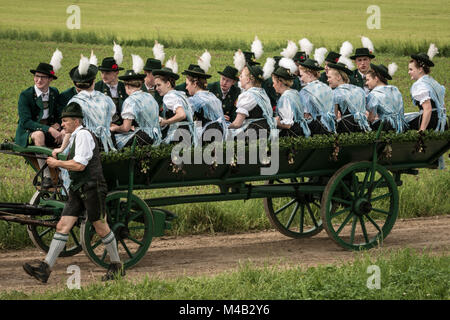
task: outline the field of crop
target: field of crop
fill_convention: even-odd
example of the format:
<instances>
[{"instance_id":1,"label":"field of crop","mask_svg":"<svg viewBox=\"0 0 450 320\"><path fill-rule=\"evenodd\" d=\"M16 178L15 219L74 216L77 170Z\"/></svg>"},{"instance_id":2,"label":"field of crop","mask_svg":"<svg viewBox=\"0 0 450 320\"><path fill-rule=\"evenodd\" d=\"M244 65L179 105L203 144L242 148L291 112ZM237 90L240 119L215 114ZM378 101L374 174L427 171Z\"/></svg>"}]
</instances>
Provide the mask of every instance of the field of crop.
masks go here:
<instances>
[{"instance_id":1,"label":"field of crop","mask_svg":"<svg viewBox=\"0 0 450 320\"><path fill-rule=\"evenodd\" d=\"M427 50L429 43L435 42L441 53L434 58L435 66L431 75L440 83L449 89L450 51L450 8L447 1L376 1L381 11L381 29L367 29L366 22L371 14L366 12L369 3L354 0L337 2L317 1L304 2L288 0L274 1L197 1L193 4L187 1L74 1L81 8L81 30L68 30L66 26L68 1L52 1L49 7L48 2L23 0L13 2L0 0L0 129L0 141L14 137L17 123L17 100L21 91L34 84L30 71L41 62L49 62L53 52L57 47L63 54L62 67L52 85L62 91L72 86L68 73L71 68L77 65L81 54L89 56L92 48L100 63L104 57L113 55L113 40L122 45L124 54L123 68L131 68L131 54L139 54L142 58L153 57L152 48L155 38L165 46L166 58L176 56L180 73L208 48L212 56L211 82L219 80L218 71L233 63L233 54L236 49L249 50L255 34L262 40L265 54L258 60L263 64L267 58L280 54L289 39L296 41L306 37L317 47L323 46L330 50L338 51L342 41L349 40L355 48L361 46L360 35L368 36L375 45L375 64L396 62L399 68L390 84L397 86L402 93L406 112L416 111L408 94L412 83L406 71L410 53ZM180 215L170 234L238 232L271 228L260 200L173 206L169 209ZM400 217L415 217L450 213L450 203L445 191L450 183L450 170L421 170L418 177L406 177L400 191ZM34 192L32 185L33 172L21 158L1 155L0 160L0 201L28 202ZM20 248L31 244L24 227L0 222L0 249ZM209 187L171 190L175 193L212 191ZM155 299L162 298L179 299L185 296L162 295L149 297ZM448 298L448 292L433 294L437 298ZM450 96L447 91L445 104L450 106ZM166 192L157 190L151 196L157 196ZM199 298L225 298L205 295ZM185 81L183 75L177 84ZM265 271L259 277L272 273ZM233 296L238 299L251 296ZM308 295L299 298L315 298ZM420 293L415 298L424 298ZM69 299L78 297L67 295ZM448 167L450 159L446 157Z\"/></svg>"}]
</instances>

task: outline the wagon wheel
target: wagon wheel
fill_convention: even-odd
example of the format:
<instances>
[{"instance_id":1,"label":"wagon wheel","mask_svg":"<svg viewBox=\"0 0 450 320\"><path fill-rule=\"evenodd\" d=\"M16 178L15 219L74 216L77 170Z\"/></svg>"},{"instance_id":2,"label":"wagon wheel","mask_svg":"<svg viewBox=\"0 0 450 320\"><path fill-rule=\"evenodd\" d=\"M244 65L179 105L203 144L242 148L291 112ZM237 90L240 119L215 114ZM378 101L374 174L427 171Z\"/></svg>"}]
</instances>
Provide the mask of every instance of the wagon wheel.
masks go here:
<instances>
[{"instance_id":1,"label":"wagon wheel","mask_svg":"<svg viewBox=\"0 0 450 320\"><path fill-rule=\"evenodd\" d=\"M124 264L124 268L130 268L139 262L145 255L152 241L154 220L150 209L144 201L135 195L131 195L131 202L130 209L128 212L127 199L127 192L113 192L107 195L106 200L107 221L112 231L114 232L118 247L121 260ZM105 257L108 255L105 247L102 243L101 238L97 235L91 222L87 220L81 225L81 242L86 255L96 264L107 269L111 261Z\"/></svg>"},{"instance_id":2,"label":"wagon wheel","mask_svg":"<svg viewBox=\"0 0 450 320\"><path fill-rule=\"evenodd\" d=\"M264 206L266 214L273 227L277 229L282 234L292 238L303 238L313 236L323 230L322 221L320 215L320 200L316 199L311 194L302 194L296 197L273 198L269 197L264 199ZM282 180L270 180L265 184L280 184L287 183ZM294 183L300 182L296 178L292 178L289 182Z\"/></svg>"},{"instance_id":3,"label":"wagon wheel","mask_svg":"<svg viewBox=\"0 0 450 320\"><path fill-rule=\"evenodd\" d=\"M382 243L391 230L396 220L398 213L399 199L397 186L391 174L382 166L375 164L372 172L372 163L365 161L345 165L335 173L329 181L322 197L322 206L321 213L325 228L329 236L341 247L352 250L368 249Z\"/></svg>"},{"instance_id":4,"label":"wagon wheel","mask_svg":"<svg viewBox=\"0 0 450 320\"><path fill-rule=\"evenodd\" d=\"M52 227L31 225L27 225L27 229L28 235L36 247L47 253L56 229ZM74 225L69 234L69 238L64 249L59 256L62 257L69 257L81 252L82 248L79 238L80 218L75 225ZM60 201L54 201L54 207L61 209L57 215L47 216L40 217L43 221L52 222L58 222L60 218L60 215L64 206L64 202ZM36 191L29 203L32 205L39 205L42 198L42 192Z\"/></svg>"}]
</instances>

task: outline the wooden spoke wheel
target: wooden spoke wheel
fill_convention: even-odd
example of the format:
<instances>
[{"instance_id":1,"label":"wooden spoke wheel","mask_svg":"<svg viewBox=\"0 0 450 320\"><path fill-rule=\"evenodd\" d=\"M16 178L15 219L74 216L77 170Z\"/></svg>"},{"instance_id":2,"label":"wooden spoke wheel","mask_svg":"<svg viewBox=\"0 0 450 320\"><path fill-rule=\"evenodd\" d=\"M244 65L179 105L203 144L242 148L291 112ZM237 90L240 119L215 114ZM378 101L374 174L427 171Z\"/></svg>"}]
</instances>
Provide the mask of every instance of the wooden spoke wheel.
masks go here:
<instances>
[{"instance_id":1,"label":"wooden spoke wheel","mask_svg":"<svg viewBox=\"0 0 450 320\"><path fill-rule=\"evenodd\" d=\"M107 194L106 201L107 221L110 228L114 233L116 239L121 260L124 264L124 268L130 268L139 262L145 255L151 243L152 239L154 222L152 213L150 209L144 201L135 195L131 196L130 205L127 200L127 192L118 191ZM81 242L86 255L96 264L107 269L110 262L106 249L91 222L87 220L81 225Z\"/></svg>"},{"instance_id":2,"label":"wooden spoke wheel","mask_svg":"<svg viewBox=\"0 0 450 320\"><path fill-rule=\"evenodd\" d=\"M31 225L27 225L27 229L28 235L36 247L46 253L48 252L50 244L56 231L54 227ZM62 257L67 257L72 256L82 251L82 246L79 238L80 218L75 225L74 225L69 234L69 238L64 249L59 256ZM38 217L43 221L56 223L60 220L60 215L64 206L64 201L47 201L45 204L46 207L50 207L57 208L55 215ZM44 194L37 190L29 202L32 205L37 206L41 204L43 200Z\"/></svg>"},{"instance_id":3,"label":"wooden spoke wheel","mask_svg":"<svg viewBox=\"0 0 450 320\"><path fill-rule=\"evenodd\" d=\"M300 194L296 197L280 197L276 198L268 197L263 200L266 214L274 228L284 235L293 238L302 238L314 236L320 232L323 228L320 213L320 200L310 194ZM298 179L293 178L289 180L271 180L266 183L268 184L274 184L299 183Z\"/></svg>"},{"instance_id":4,"label":"wooden spoke wheel","mask_svg":"<svg viewBox=\"0 0 450 320\"><path fill-rule=\"evenodd\" d=\"M392 229L398 215L399 199L397 186L391 174L382 166L365 161L363 162L349 163L337 171L329 181L322 197L321 206L321 213L325 228L329 236L341 247L352 250L368 249L380 245Z\"/></svg>"}]
</instances>

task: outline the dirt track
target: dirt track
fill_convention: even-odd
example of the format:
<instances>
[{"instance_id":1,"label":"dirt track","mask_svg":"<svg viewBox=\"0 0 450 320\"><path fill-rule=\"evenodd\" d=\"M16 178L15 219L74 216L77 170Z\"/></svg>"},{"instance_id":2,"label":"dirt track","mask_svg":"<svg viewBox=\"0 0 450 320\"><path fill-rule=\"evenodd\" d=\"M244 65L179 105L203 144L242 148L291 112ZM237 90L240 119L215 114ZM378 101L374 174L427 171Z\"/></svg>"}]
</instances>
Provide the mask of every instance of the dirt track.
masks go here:
<instances>
[{"instance_id":1,"label":"dirt track","mask_svg":"<svg viewBox=\"0 0 450 320\"><path fill-rule=\"evenodd\" d=\"M127 278L139 278L147 274L161 278L172 278L180 276L212 275L225 271L237 270L239 263L250 261L255 265L271 264L311 266L352 260L357 253L345 251L329 239L325 231L311 238L297 240L288 238L275 231L260 232L231 235L168 237L154 238L148 253L138 265L127 271ZM64 288L70 275L66 272L68 265L78 265L81 270L81 282L82 286L99 280L105 270L94 265L82 252L75 256L58 260L48 284L42 285L27 275L21 267L24 262L35 259L42 259L46 257L35 248L12 251L0 251L0 291L16 290L26 292ZM369 252L385 251L400 248L431 248L434 253L448 254L450 246L450 215L438 217L398 220L390 234L386 239L382 249L373 249Z\"/></svg>"}]
</instances>

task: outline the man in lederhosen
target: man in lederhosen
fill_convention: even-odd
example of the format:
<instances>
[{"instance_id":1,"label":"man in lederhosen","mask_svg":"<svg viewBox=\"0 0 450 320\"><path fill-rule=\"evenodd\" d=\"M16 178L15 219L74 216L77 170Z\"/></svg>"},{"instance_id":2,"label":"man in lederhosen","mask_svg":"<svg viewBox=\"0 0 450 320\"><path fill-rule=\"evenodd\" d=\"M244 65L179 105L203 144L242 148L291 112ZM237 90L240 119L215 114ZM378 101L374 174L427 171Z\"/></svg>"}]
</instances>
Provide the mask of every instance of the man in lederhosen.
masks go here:
<instances>
[{"instance_id":1,"label":"man in lederhosen","mask_svg":"<svg viewBox=\"0 0 450 320\"><path fill-rule=\"evenodd\" d=\"M119 71L125 69L118 66L116 60L112 57L108 57L103 59L102 63L97 69L101 71L102 80L95 83L94 89L101 92L110 97L111 97L116 106L116 113L113 117L113 123L118 125L122 124L121 114L123 101L128 97L125 88L124 83L118 79Z\"/></svg>"},{"instance_id":2,"label":"man in lederhosen","mask_svg":"<svg viewBox=\"0 0 450 320\"><path fill-rule=\"evenodd\" d=\"M47 63L40 63L37 68L29 71L34 75L34 81L35 85L21 92L18 103L18 111L19 119L15 137L15 144L25 147L29 144L33 144L37 146L45 146L53 148L61 144L64 134L60 132L60 114L58 110L56 101L59 94L58 90L50 85L52 81L57 79L52 65ZM42 188L48 188L52 186L49 169L47 167L43 173L44 177L42 183ZM45 164L45 159L38 159L38 163L41 169Z\"/></svg>"},{"instance_id":3,"label":"man in lederhosen","mask_svg":"<svg viewBox=\"0 0 450 320\"><path fill-rule=\"evenodd\" d=\"M64 248L69 237L69 233L81 214L86 211L87 219L91 222L110 256L111 263L107 272L102 278L103 281L115 279L120 276L124 276L125 272L119 256L115 237L105 220L107 186L103 174L98 142L95 136L82 126L83 113L80 105L71 101L62 113L62 125L66 132L71 134L68 147L70 151L65 161L49 157L46 163L52 168L63 168L69 171L70 183L68 199L63 210L45 260L35 263L26 263L22 266L26 272L41 282L46 283L57 258Z\"/></svg>"}]
</instances>

